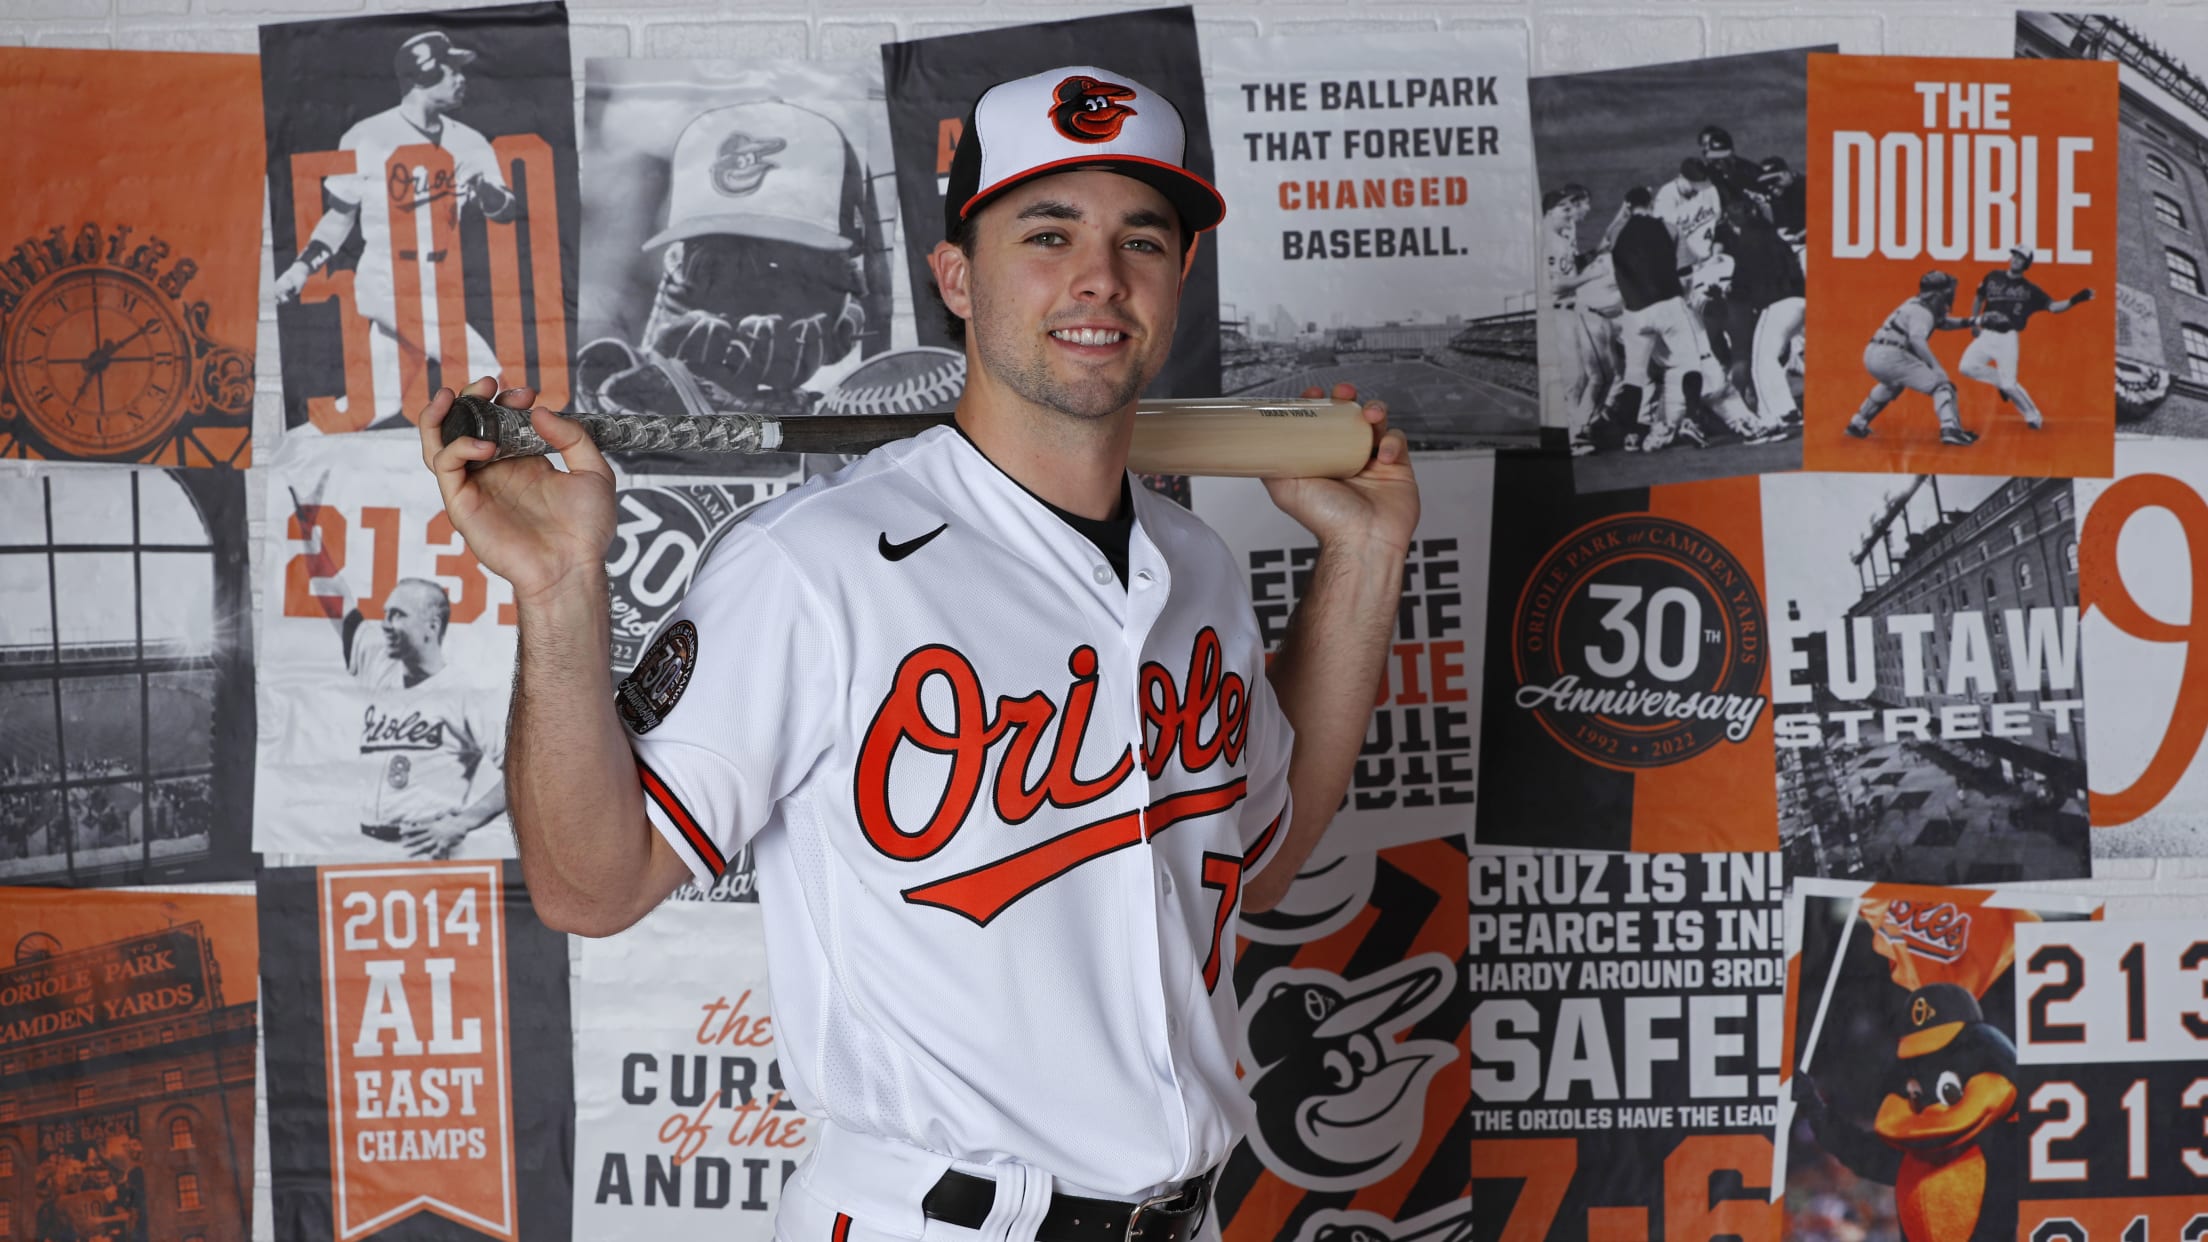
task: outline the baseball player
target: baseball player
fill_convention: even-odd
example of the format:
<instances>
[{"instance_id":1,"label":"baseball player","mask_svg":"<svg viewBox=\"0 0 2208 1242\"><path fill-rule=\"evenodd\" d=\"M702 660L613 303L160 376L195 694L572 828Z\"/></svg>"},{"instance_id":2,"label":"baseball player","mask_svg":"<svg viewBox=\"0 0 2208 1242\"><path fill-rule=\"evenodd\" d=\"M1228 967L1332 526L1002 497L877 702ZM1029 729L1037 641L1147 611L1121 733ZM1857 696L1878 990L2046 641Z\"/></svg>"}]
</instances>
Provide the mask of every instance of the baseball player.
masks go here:
<instances>
[{"instance_id":1,"label":"baseball player","mask_svg":"<svg viewBox=\"0 0 2208 1242\"><path fill-rule=\"evenodd\" d=\"M888 274L862 163L837 123L818 113L780 100L765 100L706 110L684 125L671 158L668 225L644 243L647 252L664 247L654 300L636 347L612 337L588 343L577 355L576 389L583 408L599 412L713 413L760 408L848 360L855 364L863 340L878 349L887 344Z\"/></svg>"},{"instance_id":2,"label":"baseball player","mask_svg":"<svg viewBox=\"0 0 2208 1242\"><path fill-rule=\"evenodd\" d=\"M598 936L627 927L686 879L711 877L748 844L760 876L783 1081L820 1128L781 1202L778 1238L864 1242L977 1230L1001 1242L1095 1238L1181 1242L1205 1224L1213 1179L1251 1115L1236 1065L1235 915L1277 902L1346 790L1380 677L1418 506L1402 436L1370 405L1376 455L1355 479L1271 481L1272 499L1317 535L1318 563L1270 670L1237 563L1193 515L1128 483L1126 454L1137 397L1165 363L1190 248L1225 212L1217 192L1185 167L1181 113L1147 86L1105 67L1070 66L992 86L969 110L947 179L945 239L928 258L944 306L964 321L968 380L952 426L895 443L756 509L708 555L671 622L617 691L605 671L608 616L601 555L615 524L612 476L591 444L541 410L533 416L570 471L536 459L467 470L489 444L437 445L449 392L423 411L423 445L454 522L482 562L514 583L520 646L507 776L531 897L550 926Z\"/></svg>"},{"instance_id":3,"label":"baseball player","mask_svg":"<svg viewBox=\"0 0 2208 1242\"><path fill-rule=\"evenodd\" d=\"M1759 164L1735 154L1732 136L1724 127L1710 125L1700 129L1697 139L1710 180L1719 190L1727 204L1744 199L1756 203L1760 210L1763 199Z\"/></svg>"},{"instance_id":4,"label":"baseball player","mask_svg":"<svg viewBox=\"0 0 2208 1242\"><path fill-rule=\"evenodd\" d=\"M1741 198L1728 202L1717 236L1720 249L1733 260L1732 274L1721 311L1731 349L1730 376L1736 388L1755 392L1758 417L1767 424L1775 420L1790 427L1798 424L1799 408L1785 374L1787 350L1802 328L1804 275L1795 255L1752 200Z\"/></svg>"},{"instance_id":5,"label":"baseball player","mask_svg":"<svg viewBox=\"0 0 2208 1242\"><path fill-rule=\"evenodd\" d=\"M1687 416L1702 397L1710 398L1725 426L1751 443L1764 443L1783 434L1775 422L1761 423L1732 388L1712 352L1700 318L1690 307L1673 261L1675 241L1669 230L1654 214L1649 191L1636 186L1626 194L1628 218L1612 248L1612 264L1623 299L1622 331L1625 353L1623 384L1613 396L1612 417L1621 428L1633 426L1651 378L1651 364L1660 351L1668 369L1661 417L1642 442L1642 451L1659 451L1680 436L1699 443L1702 437Z\"/></svg>"},{"instance_id":6,"label":"baseball player","mask_svg":"<svg viewBox=\"0 0 2208 1242\"><path fill-rule=\"evenodd\" d=\"M1757 179L1773 225L1789 243L1799 244L1806 234L1806 193L1804 183L1781 156L1770 156L1761 161Z\"/></svg>"},{"instance_id":7,"label":"baseball player","mask_svg":"<svg viewBox=\"0 0 2208 1242\"><path fill-rule=\"evenodd\" d=\"M1861 439L1871 434L1871 421L1906 388L1931 395L1941 427L1940 440L1948 445L1969 446L1979 437L1961 426L1957 404L1956 389L1930 347L1928 338L1933 331L1973 327L1973 320L1949 317L1956 289L1954 276L1934 269L1921 276L1918 295L1897 307L1874 333L1864 352L1864 366L1876 382L1860 409L1844 427L1847 434Z\"/></svg>"},{"instance_id":8,"label":"baseball player","mask_svg":"<svg viewBox=\"0 0 2208 1242\"><path fill-rule=\"evenodd\" d=\"M1678 175L1659 189L1653 199L1653 212L1668 230L1676 244L1675 267L1689 270L1709 257L1715 247L1714 232L1722 216L1723 198L1703 160L1691 156L1680 163Z\"/></svg>"},{"instance_id":9,"label":"baseball player","mask_svg":"<svg viewBox=\"0 0 2208 1242\"><path fill-rule=\"evenodd\" d=\"M449 621L450 599L439 583L409 577L396 583L386 598L380 627L367 625L357 609L348 613L340 633L350 674L373 694L362 716L360 753L373 769L361 832L370 838L395 843L416 857L501 856L501 845L485 841L480 849L462 850L470 834L506 814L507 795L501 775L505 748L502 706L483 691L439 683L436 678L447 666L442 644Z\"/></svg>"},{"instance_id":10,"label":"baseball player","mask_svg":"<svg viewBox=\"0 0 2208 1242\"><path fill-rule=\"evenodd\" d=\"M2014 405L2028 427L2037 430L2043 425L2042 413L2018 380L2019 338L2033 314L2043 311L2059 314L2092 299L2095 291L2086 287L2067 299L2057 302L2024 275L2034 262L2034 253L2023 247L2012 247L2009 267L1988 272L1978 287L1972 310L1974 339L1959 363L1964 375L1994 387L2003 401Z\"/></svg>"},{"instance_id":11,"label":"baseball player","mask_svg":"<svg viewBox=\"0 0 2208 1242\"><path fill-rule=\"evenodd\" d=\"M342 135L338 147L355 155L355 172L326 178L322 188L329 205L300 254L276 279L278 304L294 303L310 275L324 266L358 228L363 242L352 288L356 311L370 321L370 363L378 418L402 412L406 382L422 374L432 348L454 376L496 372L500 365L489 343L471 325L466 327L467 356L443 358L437 275L443 265L460 263L459 219L471 205L491 221L511 221L520 215L520 200L509 190L491 144L481 133L450 115L466 100L466 68L478 54L455 46L446 34L431 29L405 40L394 55L393 69L404 90L398 105L357 122ZM419 292L419 338L397 315L394 262L413 265ZM426 163L392 163L398 150L427 145L447 154L451 171Z\"/></svg>"},{"instance_id":12,"label":"baseball player","mask_svg":"<svg viewBox=\"0 0 2208 1242\"><path fill-rule=\"evenodd\" d=\"M1590 424L1618 377L1621 348L1616 320L1619 310L1614 304L1606 315L1596 308L1601 288L1615 289L1606 256L1583 256L1578 247L1578 227L1590 208L1591 196L1584 186L1569 184L1544 196L1545 267L1553 319L1561 349L1571 452L1576 456L1595 451Z\"/></svg>"}]
</instances>

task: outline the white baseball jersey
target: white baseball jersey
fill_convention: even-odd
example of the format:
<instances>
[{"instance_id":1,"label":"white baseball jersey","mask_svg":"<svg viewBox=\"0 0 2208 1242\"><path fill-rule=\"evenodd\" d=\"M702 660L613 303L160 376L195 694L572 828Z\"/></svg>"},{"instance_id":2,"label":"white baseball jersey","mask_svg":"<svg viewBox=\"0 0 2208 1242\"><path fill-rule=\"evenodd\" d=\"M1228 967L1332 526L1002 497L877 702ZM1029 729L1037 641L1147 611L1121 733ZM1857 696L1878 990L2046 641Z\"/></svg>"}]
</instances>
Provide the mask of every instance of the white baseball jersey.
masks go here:
<instances>
[{"instance_id":1,"label":"white baseball jersey","mask_svg":"<svg viewBox=\"0 0 2208 1242\"><path fill-rule=\"evenodd\" d=\"M360 755L374 771L362 812L362 824L386 825L460 809L472 803L503 776L505 696L488 690L451 685L443 670L407 687L405 666L388 652L381 623L366 623L354 630L347 667L361 685L375 691L364 709L360 726ZM480 829L469 837L490 839Z\"/></svg>"},{"instance_id":2,"label":"white baseball jersey","mask_svg":"<svg viewBox=\"0 0 2208 1242\"><path fill-rule=\"evenodd\" d=\"M1560 206L1544 216L1544 259L1552 306L1566 306L1573 302L1573 294L1556 292L1562 283L1576 277L1579 271L1578 262L1577 225L1566 208Z\"/></svg>"},{"instance_id":3,"label":"white baseball jersey","mask_svg":"<svg viewBox=\"0 0 2208 1242\"><path fill-rule=\"evenodd\" d=\"M808 1174L815 1193L836 1152L867 1151L887 1203L918 1228L917 1199L952 1161L1012 1160L1075 1192L1130 1196L1216 1167L1250 1118L1238 1078L1233 925L1243 883L1272 857L1286 831L1291 730L1266 681L1262 643L1238 567L1220 539L1191 514L1137 486L1124 587L1100 551L947 427L893 445L759 508L715 547L663 635L620 690L652 821L703 882L748 842L760 877L781 1067L796 1104L830 1122Z\"/></svg>"},{"instance_id":4,"label":"white baseball jersey","mask_svg":"<svg viewBox=\"0 0 2208 1242\"><path fill-rule=\"evenodd\" d=\"M416 126L396 107L363 119L345 132L338 146L355 154L355 173L326 178L325 189L331 198L358 208L363 247L355 279L355 297L364 315L390 314L393 212L397 212L411 242L403 248L413 253L420 270L427 322L434 324L434 271L429 264L458 256L436 249L440 235L457 245L461 209L472 200L471 184L479 176L503 188L506 184L490 142L477 130L451 117L444 117L434 138ZM394 172L389 166L392 155L401 147L423 144L439 147L451 157L451 174L416 163Z\"/></svg>"},{"instance_id":5,"label":"white baseball jersey","mask_svg":"<svg viewBox=\"0 0 2208 1242\"><path fill-rule=\"evenodd\" d=\"M1653 197L1652 210L1665 224L1677 244L1676 263L1681 267L1690 267L1709 257L1715 244L1714 230L1722 214L1722 196L1714 184L1704 183L1698 191L1676 177L1659 189Z\"/></svg>"}]
</instances>

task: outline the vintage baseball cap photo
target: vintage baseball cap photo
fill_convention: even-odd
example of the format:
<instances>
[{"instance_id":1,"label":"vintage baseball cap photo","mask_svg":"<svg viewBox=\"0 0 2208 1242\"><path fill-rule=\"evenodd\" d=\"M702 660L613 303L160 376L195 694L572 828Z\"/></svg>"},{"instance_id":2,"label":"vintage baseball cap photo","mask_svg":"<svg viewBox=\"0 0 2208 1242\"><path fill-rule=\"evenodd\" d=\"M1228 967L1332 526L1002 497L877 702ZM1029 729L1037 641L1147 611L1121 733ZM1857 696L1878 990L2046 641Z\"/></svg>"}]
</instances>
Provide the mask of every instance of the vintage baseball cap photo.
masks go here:
<instances>
[{"instance_id":1,"label":"vintage baseball cap photo","mask_svg":"<svg viewBox=\"0 0 2208 1242\"><path fill-rule=\"evenodd\" d=\"M1226 212L1222 197L1210 183L1185 167L1186 127L1180 111L1170 101L1128 76L1095 66L1069 66L998 84L982 94L969 113L952 162L945 199L945 235L995 195L1035 177L1086 167L1108 168L1151 184L1175 206L1190 234L1215 228Z\"/></svg>"},{"instance_id":2,"label":"vintage baseball cap photo","mask_svg":"<svg viewBox=\"0 0 2208 1242\"><path fill-rule=\"evenodd\" d=\"M415 34L402 43L395 54L393 63L394 73L403 78L436 76L430 72L448 65L462 68L478 59L476 52L455 46L448 35L438 29Z\"/></svg>"},{"instance_id":3,"label":"vintage baseball cap photo","mask_svg":"<svg viewBox=\"0 0 2208 1242\"><path fill-rule=\"evenodd\" d=\"M779 101L760 101L709 110L692 119L679 135L673 152L667 226L644 243L647 250L678 240L707 235L736 235L788 242L825 250L849 252L854 241L833 226L847 217L847 144L840 127L820 113Z\"/></svg>"}]
</instances>

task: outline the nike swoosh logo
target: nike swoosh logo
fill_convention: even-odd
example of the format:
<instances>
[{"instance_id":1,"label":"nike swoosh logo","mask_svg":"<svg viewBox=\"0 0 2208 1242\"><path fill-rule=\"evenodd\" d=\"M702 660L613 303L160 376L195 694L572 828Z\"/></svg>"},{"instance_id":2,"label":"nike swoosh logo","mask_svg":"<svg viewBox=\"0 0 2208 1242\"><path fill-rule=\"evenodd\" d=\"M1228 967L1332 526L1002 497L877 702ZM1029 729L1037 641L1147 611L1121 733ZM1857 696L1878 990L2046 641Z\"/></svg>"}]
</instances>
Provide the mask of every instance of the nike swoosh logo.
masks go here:
<instances>
[{"instance_id":1,"label":"nike swoosh logo","mask_svg":"<svg viewBox=\"0 0 2208 1242\"><path fill-rule=\"evenodd\" d=\"M893 562L901 560L915 552L945 531L948 526L947 522L931 531L907 541L899 543L891 543L885 531L879 536L878 550L883 558Z\"/></svg>"}]
</instances>

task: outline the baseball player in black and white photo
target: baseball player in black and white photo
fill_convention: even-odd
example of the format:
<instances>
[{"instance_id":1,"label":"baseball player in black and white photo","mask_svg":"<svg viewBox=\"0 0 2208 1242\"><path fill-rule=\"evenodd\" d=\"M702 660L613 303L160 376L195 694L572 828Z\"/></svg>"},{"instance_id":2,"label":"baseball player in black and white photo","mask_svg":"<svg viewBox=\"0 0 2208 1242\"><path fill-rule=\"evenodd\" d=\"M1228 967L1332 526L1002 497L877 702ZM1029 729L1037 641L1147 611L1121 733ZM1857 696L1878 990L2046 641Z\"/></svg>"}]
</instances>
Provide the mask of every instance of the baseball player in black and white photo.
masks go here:
<instances>
[{"instance_id":1,"label":"baseball player in black and white photo","mask_svg":"<svg viewBox=\"0 0 2208 1242\"><path fill-rule=\"evenodd\" d=\"M1858 438L1869 437L1873 420L1904 390L1931 395L1940 426L1940 441L1948 445L1969 446L1979 438L1960 424L1956 387L1928 344L1932 332L1973 327L1973 320L1949 317L1958 285L1953 275L1934 269L1921 276L1918 294L1895 309L1873 334L1864 352L1864 366L1876 383L1861 407L1845 426L1846 434Z\"/></svg>"},{"instance_id":2,"label":"baseball player in black and white photo","mask_svg":"<svg viewBox=\"0 0 2208 1242\"><path fill-rule=\"evenodd\" d=\"M394 843L407 855L416 857L503 856L506 842L486 842L483 849L463 849L471 835L505 815L507 798L501 771L505 749L504 706L497 692L438 680L449 665L442 645L450 620L450 599L442 585L425 578L400 579L385 598L380 624L367 622L357 608L347 614L339 634L350 674L373 694L362 716L359 752L373 770L360 832L371 839Z\"/></svg>"},{"instance_id":3,"label":"baseball player in black and white photo","mask_svg":"<svg viewBox=\"0 0 2208 1242\"><path fill-rule=\"evenodd\" d=\"M591 411L705 414L760 409L793 399L799 386L855 353L870 324L867 302L880 299L886 269L870 277L864 169L855 150L835 121L813 110L776 99L704 110L683 127L672 154L667 224L644 243L646 252L664 247L652 307L637 343L605 338L587 343L577 355L575 384L579 403Z\"/></svg>"},{"instance_id":4,"label":"baseball player in black and white photo","mask_svg":"<svg viewBox=\"0 0 2208 1242\"><path fill-rule=\"evenodd\" d=\"M1578 228L1591 208L1591 194L1575 182L1544 195L1544 260L1553 323L1559 340L1571 451L1580 456L1596 450L1590 431L1595 416L1604 406L1622 374L1623 351L1618 322L1622 310L1607 253L1583 253L1578 246Z\"/></svg>"},{"instance_id":5,"label":"baseball player in black and white photo","mask_svg":"<svg viewBox=\"0 0 2208 1242\"><path fill-rule=\"evenodd\" d=\"M2058 315L2094 297L2092 288L2084 288L2067 299L2056 301L2023 274L2034 264L2034 253L2023 247L2012 247L2009 266L1987 273L1978 286L1972 313L1974 339L1960 360L1960 369L1965 376L1994 387L2005 403L2013 404L2029 429L2043 426L2043 414L2023 387L2018 376L2020 338L2032 315L2042 311Z\"/></svg>"},{"instance_id":6,"label":"baseball player in black and white photo","mask_svg":"<svg viewBox=\"0 0 2208 1242\"><path fill-rule=\"evenodd\" d=\"M501 366L490 345L472 325L465 325L466 358L443 358L438 271L443 265L460 263L458 220L471 206L490 221L511 221L521 216L521 201L509 190L491 142L452 114L464 103L474 51L457 47L443 31L429 30L406 39L394 54L393 71L403 90L398 105L353 124L337 145L355 156L355 171L323 180L327 208L298 257L277 276L274 293L280 306L295 303L310 276L329 262L358 229L363 243L352 286L355 309L372 324L368 347L378 420L401 415L406 381L423 371L433 352L459 376L496 372ZM418 304L409 323L398 314L394 262L413 265ZM450 173L420 163L391 166L399 149L424 145L436 147L450 156Z\"/></svg>"}]
</instances>

